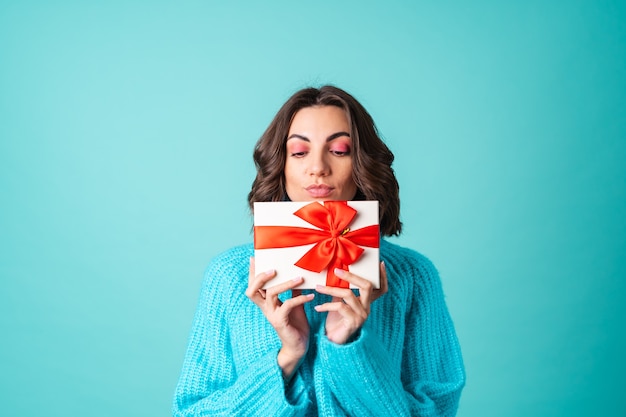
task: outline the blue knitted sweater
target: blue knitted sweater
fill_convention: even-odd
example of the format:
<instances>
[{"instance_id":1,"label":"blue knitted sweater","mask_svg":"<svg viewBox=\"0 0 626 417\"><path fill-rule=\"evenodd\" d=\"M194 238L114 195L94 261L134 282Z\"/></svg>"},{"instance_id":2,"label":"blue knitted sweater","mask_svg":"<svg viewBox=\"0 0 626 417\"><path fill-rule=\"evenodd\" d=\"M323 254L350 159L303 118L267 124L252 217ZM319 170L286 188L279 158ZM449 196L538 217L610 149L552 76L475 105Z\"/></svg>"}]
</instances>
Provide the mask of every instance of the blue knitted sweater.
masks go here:
<instances>
[{"instance_id":1,"label":"blue knitted sweater","mask_svg":"<svg viewBox=\"0 0 626 417\"><path fill-rule=\"evenodd\" d=\"M371 305L371 313L355 340L345 345L335 345L324 336L325 313L315 312L313 306L329 301L329 297L319 294L304 307L311 327L310 347L301 365L287 384L276 361L281 344L274 330L257 306L244 295L248 280L249 257L254 255L252 244L236 247L214 258L206 271L182 372L175 392L173 416L454 416L456 412L465 377L461 354L455 331L446 306L438 274L430 261L418 253L382 240L379 254L385 262L389 291Z\"/></svg>"}]
</instances>

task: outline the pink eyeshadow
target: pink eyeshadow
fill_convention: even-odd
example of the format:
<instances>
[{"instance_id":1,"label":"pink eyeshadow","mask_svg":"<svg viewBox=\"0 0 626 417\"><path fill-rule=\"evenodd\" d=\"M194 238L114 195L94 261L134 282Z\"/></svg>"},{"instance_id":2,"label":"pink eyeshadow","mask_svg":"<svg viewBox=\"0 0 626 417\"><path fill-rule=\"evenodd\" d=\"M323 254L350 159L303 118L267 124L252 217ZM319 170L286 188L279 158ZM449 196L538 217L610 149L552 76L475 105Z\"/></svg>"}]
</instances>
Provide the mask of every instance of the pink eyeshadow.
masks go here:
<instances>
[{"instance_id":1,"label":"pink eyeshadow","mask_svg":"<svg viewBox=\"0 0 626 417\"><path fill-rule=\"evenodd\" d=\"M309 148L305 145L296 143L294 144L288 144L287 149L288 153L298 153L307 152Z\"/></svg>"},{"instance_id":2,"label":"pink eyeshadow","mask_svg":"<svg viewBox=\"0 0 626 417\"><path fill-rule=\"evenodd\" d=\"M350 147L348 143L333 143L331 150L337 152L342 152L342 153L351 151L350 150Z\"/></svg>"}]
</instances>

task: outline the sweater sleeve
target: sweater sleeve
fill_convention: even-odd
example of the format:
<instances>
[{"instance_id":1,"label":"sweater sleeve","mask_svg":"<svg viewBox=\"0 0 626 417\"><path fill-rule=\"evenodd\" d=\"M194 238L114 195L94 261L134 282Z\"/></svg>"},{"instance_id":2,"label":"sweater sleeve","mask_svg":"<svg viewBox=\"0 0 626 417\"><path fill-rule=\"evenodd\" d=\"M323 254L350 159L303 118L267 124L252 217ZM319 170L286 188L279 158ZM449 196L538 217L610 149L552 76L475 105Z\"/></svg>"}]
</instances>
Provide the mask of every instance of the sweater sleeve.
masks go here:
<instances>
[{"instance_id":1,"label":"sweater sleeve","mask_svg":"<svg viewBox=\"0 0 626 417\"><path fill-rule=\"evenodd\" d=\"M407 285L407 307L404 328L401 367L395 365L381 335L385 331L403 332L400 328L376 328L367 321L356 340L344 346L331 343L322 332L318 336L321 369L336 402L335 407L344 410L346 415L373 416L455 416L461 392L464 385L465 377L459 344L444 299L437 272L428 259L422 258L409 269L388 272L410 274L415 285Z\"/></svg>"},{"instance_id":2,"label":"sweater sleeve","mask_svg":"<svg viewBox=\"0 0 626 417\"><path fill-rule=\"evenodd\" d=\"M247 284L247 265L243 262L226 262L222 260L213 261L205 273L198 305L180 378L176 388L173 407L174 417L191 416L292 416L301 415L308 402L304 384L299 374L295 375L286 387L281 370L277 363L277 350L269 350L241 369L237 367L233 357L230 334L230 319L233 313L231 307L245 301L244 288L235 288L244 276Z\"/></svg>"}]
</instances>

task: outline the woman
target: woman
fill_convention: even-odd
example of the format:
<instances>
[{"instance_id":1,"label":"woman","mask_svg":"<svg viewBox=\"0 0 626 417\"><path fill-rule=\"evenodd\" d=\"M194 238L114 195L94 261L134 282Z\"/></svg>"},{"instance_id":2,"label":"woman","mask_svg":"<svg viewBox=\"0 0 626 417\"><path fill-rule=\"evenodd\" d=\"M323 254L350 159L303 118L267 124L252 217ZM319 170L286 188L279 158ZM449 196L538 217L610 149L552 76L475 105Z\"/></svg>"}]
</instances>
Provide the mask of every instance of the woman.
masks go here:
<instances>
[{"instance_id":1,"label":"woman","mask_svg":"<svg viewBox=\"0 0 626 417\"><path fill-rule=\"evenodd\" d=\"M373 289L369 282L348 271L334 270L338 276L356 286L358 290L321 286L313 290L296 290L302 278L264 289L264 285L275 276L276 271L254 271L253 245L237 246L214 259L206 272L182 373L175 393L174 410L175 416L455 416L465 377L459 345L444 299L437 271L427 259L414 251L392 244L383 239L380 245L380 289ZM308 88L297 92L283 105L255 147L254 156L257 174L248 197L250 206L257 201L376 200L380 202L380 230L383 237L400 234L398 185L391 166L393 155L379 137L372 118L351 95L333 86L319 88Z\"/></svg>"}]
</instances>

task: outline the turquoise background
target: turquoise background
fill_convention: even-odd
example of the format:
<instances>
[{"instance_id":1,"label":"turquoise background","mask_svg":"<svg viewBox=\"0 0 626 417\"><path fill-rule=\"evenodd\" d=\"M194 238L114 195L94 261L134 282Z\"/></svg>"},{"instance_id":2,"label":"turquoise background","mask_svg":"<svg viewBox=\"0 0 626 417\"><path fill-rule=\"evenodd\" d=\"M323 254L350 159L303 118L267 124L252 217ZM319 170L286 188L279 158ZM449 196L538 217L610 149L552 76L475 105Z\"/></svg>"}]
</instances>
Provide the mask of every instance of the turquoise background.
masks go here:
<instances>
[{"instance_id":1,"label":"turquoise background","mask_svg":"<svg viewBox=\"0 0 626 417\"><path fill-rule=\"evenodd\" d=\"M458 416L626 416L624 399L626 290L626 6L624 1L528 1L520 2L481 1L463 2L361 1L339 2L138 2L2 1L0 7L0 391L5 416L167 416L182 362L204 267L220 250L251 240L246 198L254 173L251 155L253 145L285 99L302 86L334 83L350 91L368 108L396 157L405 232L397 241L425 253L438 266L463 349L468 377Z\"/></svg>"}]
</instances>

